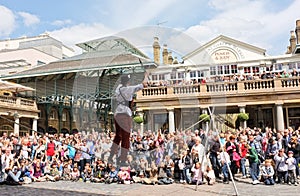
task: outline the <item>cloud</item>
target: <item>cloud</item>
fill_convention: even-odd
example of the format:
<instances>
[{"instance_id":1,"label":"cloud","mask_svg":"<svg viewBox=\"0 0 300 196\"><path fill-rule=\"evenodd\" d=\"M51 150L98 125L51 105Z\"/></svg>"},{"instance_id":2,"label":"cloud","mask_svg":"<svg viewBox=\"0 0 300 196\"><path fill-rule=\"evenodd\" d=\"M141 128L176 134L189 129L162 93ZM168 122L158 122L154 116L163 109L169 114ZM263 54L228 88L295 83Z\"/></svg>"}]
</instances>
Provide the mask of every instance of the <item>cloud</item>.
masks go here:
<instances>
[{"instance_id":1,"label":"cloud","mask_svg":"<svg viewBox=\"0 0 300 196\"><path fill-rule=\"evenodd\" d=\"M282 6L281 10L270 9L271 1L247 0L236 1L218 0L209 0L209 7L217 13L212 17L206 20L199 22L200 24L189 27L185 32L201 42L202 44L221 34L264 48L273 53L284 53L286 46L284 40L289 40L289 30L295 28L294 23L299 15L298 9L300 6L300 1L294 1L290 6L286 7Z\"/></svg>"},{"instance_id":2,"label":"cloud","mask_svg":"<svg viewBox=\"0 0 300 196\"><path fill-rule=\"evenodd\" d=\"M25 26L29 27L29 26L37 24L40 22L40 19L35 15L25 12L18 12L18 13L23 19L23 23L24 21Z\"/></svg>"},{"instance_id":3,"label":"cloud","mask_svg":"<svg viewBox=\"0 0 300 196\"><path fill-rule=\"evenodd\" d=\"M0 19L1 17L0 24L0 36L7 36L11 34L15 28L16 26L15 22L16 24L14 13L9 9L3 6L0 6Z\"/></svg>"},{"instance_id":4,"label":"cloud","mask_svg":"<svg viewBox=\"0 0 300 196\"><path fill-rule=\"evenodd\" d=\"M50 35L59 40L66 45L73 48L76 52L77 53L79 53L79 48L74 46L76 45L75 44L94 39L96 39L109 35L113 33L113 30L106 27L102 24L100 23L86 24L83 23L69 27L67 27L52 31L48 32Z\"/></svg>"},{"instance_id":5,"label":"cloud","mask_svg":"<svg viewBox=\"0 0 300 196\"><path fill-rule=\"evenodd\" d=\"M51 23L51 25L58 26L62 26L71 24L73 22L69 19L65 19L67 20L56 20Z\"/></svg>"}]
</instances>

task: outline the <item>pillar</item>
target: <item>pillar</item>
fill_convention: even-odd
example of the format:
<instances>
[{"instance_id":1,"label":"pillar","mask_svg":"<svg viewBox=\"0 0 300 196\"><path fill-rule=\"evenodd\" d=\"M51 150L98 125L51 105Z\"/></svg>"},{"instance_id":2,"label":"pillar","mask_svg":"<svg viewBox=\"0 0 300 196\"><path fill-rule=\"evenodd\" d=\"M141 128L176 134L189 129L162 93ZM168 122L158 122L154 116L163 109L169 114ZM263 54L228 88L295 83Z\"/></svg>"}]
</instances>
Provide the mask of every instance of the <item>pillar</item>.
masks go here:
<instances>
[{"instance_id":1,"label":"pillar","mask_svg":"<svg viewBox=\"0 0 300 196\"><path fill-rule=\"evenodd\" d=\"M209 122L202 122L202 128L206 133L208 130L209 126ZM202 109L202 114L208 114L208 112L206 108L204 109Z\"/></svg>"},{"instance_id":2,"label":"pillar","mask_svg":"<svg viewBox=\"0 0 300 196\"><path fill-rule=\"evenodd\" d=\"M279 130L283 131L284 129L284 120L283 109L283 105L281 104L277 104L276 107L276 126L277 130Z\"/></svg>"},{"instance_id":3,"label":"pillar","mask_svg":"<svg viewBox=\"0 0 300 196\"><path fill-rule=\"evenodd\" d=\"M140 133L143 137L144 131L144 122L140 123ZM138 110L138 115L142 117L143 117L144 114L142 110L140 110L139 112Z\"/></svg>"},{"instance_id":4,"label":"pillar","mask_svg":"<svg viewBox=\"0 0 300 196\"><path fill-rule=\"evenodd\" d=\"M18 114L15 114L14 117L15 122L14 123L14 134L15 136L19 136L19 132L20 126L19 127L20 119Z\"/></svg>"},{"instance_id":5,"label":"pillar","mask_svg":"<svg viewBox=\"0 0 300 196\"><path fill-rule=\"evenodd\" d=\"M175 122L174 113L174 109L172 108L173 109L168 109L169 114L168 115L169 119L168 117L169 121L169 133L174 133L175 131Z\"/></svg>"},{"instance_id":6,"label":"pillar","mask_svg":"<svg viewBox=\"0 0 300 196\"><path fill-rule=\"evenodd\" d=\"M239 109L240 113L246 113L246 108L244 104L243 106L239 106ZM241 121L240 123L240 127L244 128L243 129L247 128L247 121Z\"/></svg>"},{"instance_id":7,"label":"pillar","mask_svg":"<svg viewBox=\"0 0 300 196\"><path fill-rule=\"evenodd\" d=\"M35 118L33 119L32 128L32 135L34 135L34 132L37 132L37 120L39 119Z\"/></svg>"}]
</instances>

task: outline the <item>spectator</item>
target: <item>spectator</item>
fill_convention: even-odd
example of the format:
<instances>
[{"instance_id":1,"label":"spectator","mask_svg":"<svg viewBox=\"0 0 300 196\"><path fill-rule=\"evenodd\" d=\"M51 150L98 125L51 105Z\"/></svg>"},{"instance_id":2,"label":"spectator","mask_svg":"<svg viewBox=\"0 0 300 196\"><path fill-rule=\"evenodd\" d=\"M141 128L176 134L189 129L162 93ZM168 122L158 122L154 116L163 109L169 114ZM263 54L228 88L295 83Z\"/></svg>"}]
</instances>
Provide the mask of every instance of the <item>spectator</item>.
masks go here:
<instances>
[{"instance_id":1,"label":"spectator","mask_svg":"<svg viewBox=\"0 0 300 196\"><path fill-rule=\"evenodd\" d=\"M268 185L273 185L275 184L274 179L273 177L275 173L274 170L274 169L271 164L271 160L270 159L266 159L268 160L265 160L265 163L263 167L262 168L262 177L264 181L265 184Z\"/></svg>"}]
</instances>

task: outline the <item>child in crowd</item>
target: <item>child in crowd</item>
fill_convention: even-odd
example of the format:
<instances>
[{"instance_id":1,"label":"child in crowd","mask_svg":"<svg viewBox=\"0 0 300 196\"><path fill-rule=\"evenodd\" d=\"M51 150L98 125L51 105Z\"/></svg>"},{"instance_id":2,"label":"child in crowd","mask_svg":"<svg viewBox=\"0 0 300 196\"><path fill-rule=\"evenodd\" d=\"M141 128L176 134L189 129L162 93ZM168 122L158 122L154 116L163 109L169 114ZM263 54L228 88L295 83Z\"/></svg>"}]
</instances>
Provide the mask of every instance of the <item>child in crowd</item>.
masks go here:
<instances>
[{"instance_id":1,"label":"child in crowd","mask_svg":"<svg viewBox=\"0 0 300 196\"><path fill-rule=\"evenodd\" d=\"M226 184L229 184L229 168L231 163L229 154L226 151L226 147L224 147L224 151L221 152L219 156L220 156L220 160L222 167L223 178L223 182Z\"/></svg>"},{"instance_id":2,"label":"child in crowd","mask_svg":"<svg viewBox=\"0 0 300 196\"><path fill-rule=\"evenodd\" d=\"M262 168L262 177L264 181L265 185L273 185L275 184L274 179L273 177L275 172L274 173L274 168L272 167L271 162L272 162L271 159L267 159L266 161L265 159L265 163L263 167Z\"/></svg>"},{"instance_id":3,"label":"child in crowd","mask_svg":"<svg viewBox=\"0 0 300 196\"><path fill-rule=\"evenodd\" d=\"M109 183L117 182L118 180L118 171L116 170L116 166L113 165L111 168L110 173L109 171L108 177L105 182L106 183L111 184Z\"/></svg>"},{"instance_id":4,"label":"child in crowd","mask_svg":"<svg viewBox=\"0 0 300 196\"><path fill-rule=\"evenodd\" d=\"M289 185L294 184L296 187L298 184L296 174L296 166L297 162L295 158L293 156L293 151L289 151L288 153L288 157L286 161L286 163L288 166L288 183Z\"/></svg>"},{"instance_id":5,"label":"child in crowd","mask_svg":"<svg viewBox=\"0 0 300 196\"><path fill-rule=\"evenodd\" d=\"M206 169L204 173L204 177L206 180L208 184L209 185L213 185L215 182L215 178L216 180L214 170L210 167L212 166L207 165Z\"/></svg>"},{"instance_id":6,"label":"child in crowd","mask_svg":"<svg viewBox=\"0 0 300 196\"><path fill-rule=\"evenodd\" d=\"M130 184L130 173L128 167L121 167L121 169L118 173L119 182L122 184Z\"/></svg>"},{"instance_id":7,"label":"child in crowd","mask_svg":"<svg viewBox=\"0 0 300 196\"><path fill-rule=\"evenodd\" d=\"M198 184L203 184L203 172L201 170L201 164L202 163L198 162L194 164L191 170L193 175L192 174L193 178L192 176L192 182L190 183L195 184L198 182Z\"/></svg>"},{"instance_id":8,"label":"child in crowd","mask_svg":"<svg viewBox=\"0 0 300 196\"><path fill-rule=\"evenodd\" d=\"M74 167L71 173L71 180L74 181L78 181L80 177L80 172L77 166L78 165L74 165Z\"/></svg>"}]
</instances>

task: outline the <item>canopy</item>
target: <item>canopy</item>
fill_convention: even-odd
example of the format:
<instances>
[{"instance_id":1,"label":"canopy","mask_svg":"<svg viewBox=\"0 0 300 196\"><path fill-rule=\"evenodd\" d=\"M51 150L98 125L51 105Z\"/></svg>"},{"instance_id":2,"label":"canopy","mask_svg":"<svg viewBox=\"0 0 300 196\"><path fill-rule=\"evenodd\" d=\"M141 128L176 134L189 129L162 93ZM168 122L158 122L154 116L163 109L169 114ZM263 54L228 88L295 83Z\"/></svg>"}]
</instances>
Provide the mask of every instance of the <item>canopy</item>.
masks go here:
<instances>
[{"instance_id":1,"label":"canopy","mask_svg":"<svg viewBox=\"0 0 300 196\"><path fill-rule=\"evenodd\" d=\"M23 86L23 85L10 82L6 81L0 80L0 90L5 90L13 92L19 92L30 91L34 91L36 90L30 87Z\"/></svg>"}]
</instances>

